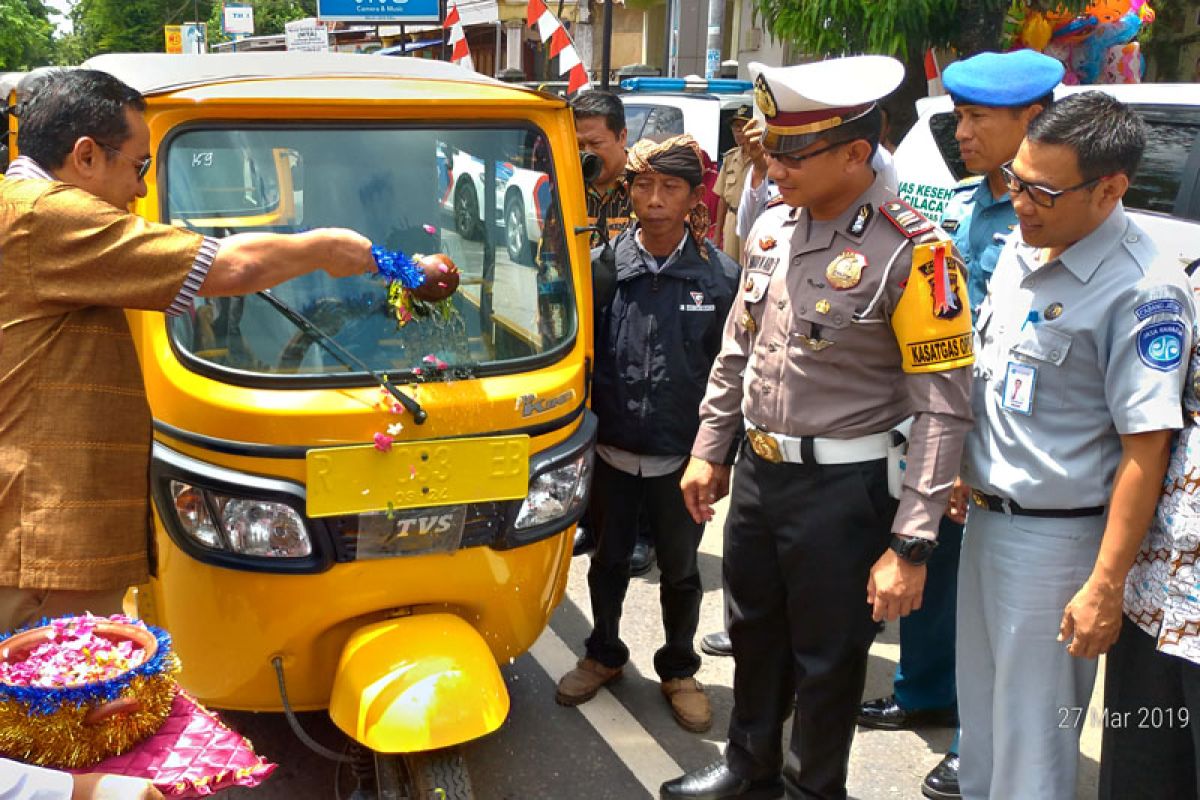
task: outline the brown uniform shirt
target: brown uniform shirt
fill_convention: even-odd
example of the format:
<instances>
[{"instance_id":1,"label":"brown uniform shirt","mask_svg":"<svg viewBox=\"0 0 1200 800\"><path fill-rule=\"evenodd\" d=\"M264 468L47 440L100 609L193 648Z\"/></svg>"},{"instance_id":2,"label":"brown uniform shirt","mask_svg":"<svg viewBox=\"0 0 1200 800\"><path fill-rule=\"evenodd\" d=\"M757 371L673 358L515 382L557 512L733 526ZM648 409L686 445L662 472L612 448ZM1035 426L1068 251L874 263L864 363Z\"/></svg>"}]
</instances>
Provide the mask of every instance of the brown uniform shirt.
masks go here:
<instances>
[{"instance_id":1,"label":"brown uniform shirt","mask_svg":"<svg viewBox=\"0 0 1200 800\"><path fill-rule=\"evenodd\" d=\"M720 221L722 226L722 250L733 259L740 262L742 255L742 246L736 232L737 211L745 184L745 177L751 165L740 147L733 147L725 153L714 189L727 205L726 217Z\"/></svg>"},{"instance_id":2,"label":"brown uniform shirt","mask_svg":"<svg viewBox=\"0 0 1200 800\"><path fill-rule=\"evenodd\" d=\"M965 366L938 372L904 373L901 350L890 321L911 274L913 241L880 212L880 205L894 198L879 179L836 221L813 221L804 210L781 205L765 210L748 237L742 284L725 326L723 346L712 371L701 411L701 426L691 454L721 464L744 419L768 431L793 436L851 438L882 432L914 414L904 483L893 532L934 538L960 465L963 442L971 423L971 369ZM826 270L848 248L866 259L858 284L841 290L832 285Z\"/></svg>"},{"instance_id":3,"label":"brown uniform shirt","mask_svg":"<svg viewBox=\"0 0 1200 800\"><path fill-rule=\"evenodd\" d=\"M89 590L113 589L145 580L147 571L148 473L151 421L137 356L123 308L165 310L175 301L209 240L198 234L150 222L118 209L80 189L50 180L0 180L0 324L5 332L0 354L0 585L23 588Z\"/></svg>"}]
</instances>

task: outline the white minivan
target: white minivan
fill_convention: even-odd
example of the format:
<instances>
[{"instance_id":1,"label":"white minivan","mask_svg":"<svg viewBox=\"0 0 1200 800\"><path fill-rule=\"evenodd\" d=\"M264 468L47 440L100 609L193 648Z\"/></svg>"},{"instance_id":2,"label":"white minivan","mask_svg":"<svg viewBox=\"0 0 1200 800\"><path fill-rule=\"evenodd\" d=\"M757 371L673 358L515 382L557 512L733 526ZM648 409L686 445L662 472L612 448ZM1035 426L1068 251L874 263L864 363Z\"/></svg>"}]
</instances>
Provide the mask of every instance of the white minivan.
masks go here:
<instances>
[{"instance_id":1,"label":"white minivan","mask_svg":"<svg viewBox=\"0 0 1200 800\"><path fill-rule=\"evenodd\" d=\"M1155 242L1161 253L1174 255L1185 268L1200 260L1200 84L1148 84L1058 87L1054 95L1059 98L1076 92L1099 88L1134 108L1147 124L1147 145L1140 167L1124 200L1126 207ZM894 156L901 197L931 219L938 222L957 182L969 176L962 163L955 135L956 122L950 97L945 95L918 100L918 121L896 149Z\"/></svg>"}]
</instances>

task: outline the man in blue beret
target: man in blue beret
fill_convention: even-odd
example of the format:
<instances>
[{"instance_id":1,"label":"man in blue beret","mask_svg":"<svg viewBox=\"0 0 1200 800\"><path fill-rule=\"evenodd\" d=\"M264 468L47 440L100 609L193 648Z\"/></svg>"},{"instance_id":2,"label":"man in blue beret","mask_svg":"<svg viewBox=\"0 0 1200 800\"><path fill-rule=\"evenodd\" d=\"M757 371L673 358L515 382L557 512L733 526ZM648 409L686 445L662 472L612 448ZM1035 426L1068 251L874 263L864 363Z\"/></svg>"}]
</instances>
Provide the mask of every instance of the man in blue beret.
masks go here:
<instances>
[{"instance_id":1,"label":"man in blue beret","mask_svg":"<svg viewBox=\"0 0 1200 800\"><path fill-rule=\"evenodd\" d=\"M944 213L940 226L950 235L967 266L970 306L975 313L987 293L987 286L1005 239L1018 223L1000 168L1014 158L1031 119L1052 102L1052 94L1065 72L1062 63L1051 57L1028 49L1001 54L985 52L948 66L943 74L943 83L954 101L957 139L965 167L974 175L960 182ZM922 608L900 621L901 655L891 696L864 702L858 724L871 728L902 729L953 723L956 693L955 672L955 611L958 569L965 508L952 508L949 516L941 518L938 545L927 566L927 580ZM959 797L958 768L958 736L944 758L924 779L923 795L940 800Z\"/></svg>"}]
</instances>

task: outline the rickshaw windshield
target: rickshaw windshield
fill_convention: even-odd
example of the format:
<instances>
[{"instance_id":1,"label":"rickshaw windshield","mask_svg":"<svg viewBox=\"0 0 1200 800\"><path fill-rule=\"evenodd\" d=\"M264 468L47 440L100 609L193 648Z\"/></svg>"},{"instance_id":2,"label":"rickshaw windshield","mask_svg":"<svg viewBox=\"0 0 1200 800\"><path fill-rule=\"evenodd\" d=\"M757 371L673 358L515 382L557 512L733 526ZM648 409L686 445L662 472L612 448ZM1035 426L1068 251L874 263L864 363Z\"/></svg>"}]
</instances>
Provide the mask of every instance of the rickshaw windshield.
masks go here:
<instances>
[{"instance_id":1,"label":"rickshaw windshield","mask_svg":"<svg viewBox=\"0 0 1200 800\"><path fill-rule=\"evenodd\" d=\"M447 253L461 270L461 285L448 304L415 307L413 319L400 327L387 301L387 286L378 275L333 279L321 270L280 285L272 291L373 371L396 374L437 364L460 375L474 371L515 372L563 352L577 331L576 310L556 185L546 136L534 128L305 127L191 128L169 139L165 159L164 220L217 237L249 231L295 232L333 225L355 229L379 245L411 254ZM257 295L231 298L198 298L193 312L170 319L169 335L185 363L229 382L321 378L323 382L361 383L365 373L347 366Z\"/></svg>"}]
</instances>

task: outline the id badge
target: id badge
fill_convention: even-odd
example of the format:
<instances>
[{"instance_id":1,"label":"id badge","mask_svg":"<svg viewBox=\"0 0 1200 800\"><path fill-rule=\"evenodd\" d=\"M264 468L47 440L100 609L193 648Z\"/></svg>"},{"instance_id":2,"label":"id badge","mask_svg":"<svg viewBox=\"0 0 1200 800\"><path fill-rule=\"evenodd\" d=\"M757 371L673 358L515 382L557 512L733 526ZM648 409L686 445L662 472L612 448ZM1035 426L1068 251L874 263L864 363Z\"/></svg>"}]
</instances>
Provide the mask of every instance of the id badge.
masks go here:
<instances>
[{"instance_id":1,"label":"id badge","mask_svg":"<svg viewBox=\"0 0 1200 800\"><path fill-rule=\"evenodd\" d=\"M1028 415L1032 413L1033 399L1037 375L1037 368L1029 364L1009 361L1003 389L1003 400L1002 404L1005 409Z\"/></svg>"}]
</instances>

